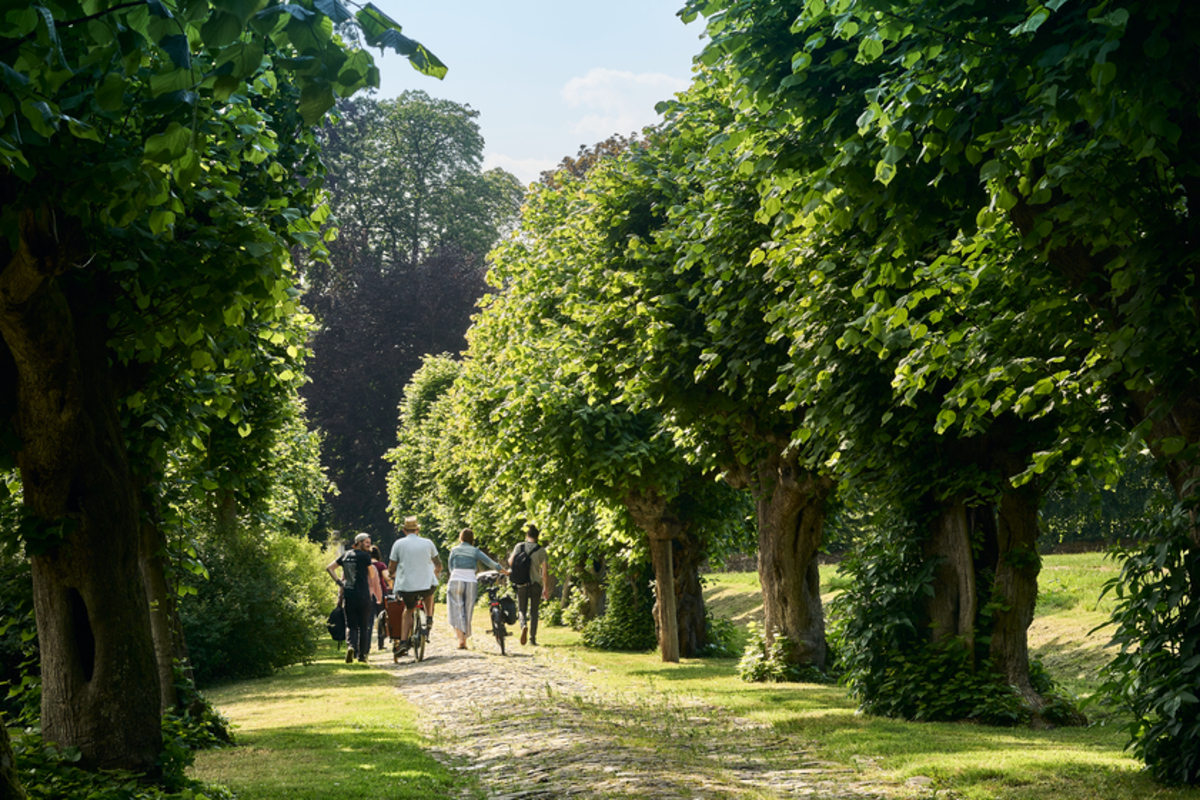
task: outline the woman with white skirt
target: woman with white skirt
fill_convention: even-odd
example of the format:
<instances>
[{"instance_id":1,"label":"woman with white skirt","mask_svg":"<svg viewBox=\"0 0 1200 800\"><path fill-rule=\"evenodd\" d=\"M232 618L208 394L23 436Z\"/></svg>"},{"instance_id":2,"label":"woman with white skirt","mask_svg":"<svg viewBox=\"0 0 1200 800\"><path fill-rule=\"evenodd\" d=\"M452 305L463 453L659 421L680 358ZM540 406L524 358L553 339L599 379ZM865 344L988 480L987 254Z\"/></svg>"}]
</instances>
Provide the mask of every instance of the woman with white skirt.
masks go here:
<instances>
[{"instance_id":1,"label":"woman with white skirt","mask_svg":"<svg viewBox=\"0 0 1200 800\"><path fill-rule=\"evenodd\" d=\"M448 619L458 639L458 649L467 649L467 640L471 634L471 621L477 598L476 568L481 564L508 574L498 563L474 546L473 530L465 527L460 534L460 543L451 549L447 561L450 571L449 582L447 587Z\"/></svg>"}]
</instances>

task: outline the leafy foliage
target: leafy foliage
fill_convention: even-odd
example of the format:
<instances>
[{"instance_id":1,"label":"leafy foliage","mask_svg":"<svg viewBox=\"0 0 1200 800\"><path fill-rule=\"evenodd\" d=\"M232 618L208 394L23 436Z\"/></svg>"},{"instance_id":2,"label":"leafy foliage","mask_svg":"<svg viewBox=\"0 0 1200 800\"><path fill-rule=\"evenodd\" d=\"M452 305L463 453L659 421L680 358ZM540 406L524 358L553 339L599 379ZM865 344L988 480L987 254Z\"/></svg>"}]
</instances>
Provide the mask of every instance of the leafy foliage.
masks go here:
<instances>
[{"instance_id":1,"label":"leafy foliage","mask_svg":"<svg viewBox=\"0 0 1200 800\"><path fill-rule=\"evenodd\" d=\"M323 637L320 623L332 605L328 582L320 579L326 562L317 546L309 542L253 527L229 541L211 533L196 540L197 556L207 569L207 579L189 580L189 595L181 605L180 612L197 684L202 687L238 679L266 676L285 666L310 659Z\"/></svg>"},{"instance_id":2,"label":"leafy foliage","mask_svg":"<svg viewBox=\"0 0 1200 800\"><path fill-rule=\"evenodd\" d=\"M762 626L752 621L748 626L749 639L736 666L739 679L748 682L825 682L830 680L825 673L808 665L797 664L791 656L791 650L796 646L786 634L776 632L769 643Z\"/></svg>"},{"instance_id":3,"label":"leafy foliage","mask_svg":"<svg viewBox=\"0 0 1200 800\"><path fill-rule=\"evenodd\" d=\"M1200 573L1200 552L1189 539L1189 528L1194 524L1185 505L1178 505L1147 519L1138 532L1147 544L1118 552L1123 561L1121 573L1104 587L1116 597L1114 642L1122 648L1106 672L1105 693L1133 715L1126 727L1131 747L1160 781L1193 784L1200 782L1200 753L1195 746L1200 737L1200 605L1195 601Z\"/></svg>"},{"instance_id":4,"label":"leafy foliage","mask_svg":"<svg viewBox=\"0 0 1200 800\"><path fill-rule=\"evenodd\" d=\"M1028 723L1032 712L1020 693L995 672L978 640L988 631L977 629L975 649L961 637L949 637L939 642L931 640L922 600L932 594L937 561L921 556L920 538L911 532L883 529L862 540L840 563L841 571L850 578L843 592L831 604L838 621L832 633L839 656L840 681L846 684L864 712L913 720L968 720L999 725ZM1073 710L1070 703L1055 694L1046 674L1035 667L1030 671L1036 691L1050 698L1050 715L1065 721ZM979 624L987 626L987 613Z\"/></svg>"},{"instance_id":5,"label":"leafy foliage","mask_svg":"<svg viewBox=\"0 0 1200 800\"><path fill-rule=\"evenodd\" d=\"M652 611L653 599L644 570L633 569L629 574L610 573L607 583L607 603L604 615L590 621L583 628L582 641L585 646L602 650L613 650L640 651L653 649L657 642Z\"/></svg>"}]
</instances>

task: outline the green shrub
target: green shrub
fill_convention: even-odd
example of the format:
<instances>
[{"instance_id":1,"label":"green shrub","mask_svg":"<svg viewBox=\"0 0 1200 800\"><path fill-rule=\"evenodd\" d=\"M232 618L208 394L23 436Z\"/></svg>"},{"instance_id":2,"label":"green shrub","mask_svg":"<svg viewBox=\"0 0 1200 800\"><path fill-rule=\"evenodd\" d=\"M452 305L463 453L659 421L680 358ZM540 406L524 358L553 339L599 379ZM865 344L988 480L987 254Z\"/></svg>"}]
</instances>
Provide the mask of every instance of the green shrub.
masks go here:
<instances>
[{"instance_id":1,"label":"green shrub","mask_svg":"<svg viewBox=\"0 0 1200 800\"><path fill-rule=\"evenodd\" d=\"M831 681L828 675L812 666L790 663L789 659L796 644L786 635L777 633L769 646L766 640L765 630L755 622L749 622L748 627L749 640L737 665L737 673L740 679L747 682L800 682L821 683Z\"/></svg>"},{"instance_id":2,"label":"green shrub","mask_svg":"<svg viewBox=\"0 0 1200 800\"><path fill-rule=\"evenodd\" d=\"M587 623L582 630L582 641L585 646L602 650L637 651L653 649L657 644L654 620L652 596L645 581L614 573L610 573L607 585L608 600L605 614Z\"/></svg>"},{"instance_id":3,"label":"green shrub","mask_svg":"<svg viewBox=\"0 0 1200 800\"><path fill-rule=\"evenodd\" d=\"M192 582L193 592L180 603L180 613L197 685L203 687L234 680L268 676L282 667L311 659L320 640L327 635L321 622L337 601L333 587L323 569L328 562L315 544L281 534L258 532L252 536L240 536L230 541L217 542L213 536L197 543L198 554L210 577Z\"/></svg>"},{"instance_id":4,"label":"green shrub","mask_svg":"<svg viewBox=\"0 0 1200 800\"><path fill-rule=\"evenodd\" d=\"M568 606L562 610L562 622L573 630L582 631L588 622L587 614L589 607L589 599L584 591L576 591L573 595Z\"/></svg>"},{"instance_id":5,"label":"green shrub","mask_svg":"<svg viewBox=\"0 0 1200 800\"><path fill-rule=\"evenodd\" d=\"M1121 573L1104 587L1116 597L1114 640L1122 649L1106 671L1102 690L1111 700L1127 709L1133 718L1125 727L1133 750L1158 780L1169 783L1200 784L1200 625L1200 608L1195 600L1200 593L1200 551L1189 539L1189 510L1179 505L1147 519L1136 533L1150 543L1138 548L1115 553L1124 560Z\"/></svg>"},{"instance_id":6,"label":"green shrub","mask_svg":"<svg viewBox=\"0 0 1200 800\"><path fill-rule=\"evenodd\" d=\"M186 778L185 770L194 761L194 750L212 745L209 736L201 729L207 726L186 714L168 716L163 722L164 750L160 758L158 778L123 770L87 771L76 766L82 756L77 748L64 748L43 741L38 728L28 728L12 735L12 745L16 768L30 800L180 800L236 800L235 795L224 787L204 785Z\"/></svg>"},{"instance_id":7,"label":"green shrub","mask_svg":"<svg viewBox=\"0 0 1200 800\"><path fill-rule=\"evenodd\" d=\"M974 650L960 637L933 643L923 611L923 599L932 594L936 561L921 554L921 538L913 527L901 526L864 535L839 567L852 580L831 604L831 614L838 620L829 630L844 682L864 713L922 721L968 720L996 725L1016 725L1029 721L1033 712L1024 698L996 670L987 658L986 639L990 624L988 611L996 606L985 603L979 617ZM1079 718L1069 700L1053 693L1048 677L1042 690L1051 694L1051 713L1066 719Z\"/></svg>"},{"instance_id":8,"label":"green shrub","mask_svg":"<svg viewBox=\"0 0 1200 800\"><path fill-rule=\"evenodd\" d=\"M539 615L540 621L547 625L556 626L562 626L564 623L563 619L564 613L561 601L557 599L553 599L546 602L541 606Z\"/></svg>"},{"instance_id":9,"label":"green shrub","mask_svg":"<svg viewBox=\"0 0 1200 800\"><path fill-rule=\"evenodd\" d=\"M737 629L733 622L726 619L714 617L710 610L706 609L705 618L706 644L700 649L699 657L730 658L737 655Z\"/></svg>"}]
</instances>

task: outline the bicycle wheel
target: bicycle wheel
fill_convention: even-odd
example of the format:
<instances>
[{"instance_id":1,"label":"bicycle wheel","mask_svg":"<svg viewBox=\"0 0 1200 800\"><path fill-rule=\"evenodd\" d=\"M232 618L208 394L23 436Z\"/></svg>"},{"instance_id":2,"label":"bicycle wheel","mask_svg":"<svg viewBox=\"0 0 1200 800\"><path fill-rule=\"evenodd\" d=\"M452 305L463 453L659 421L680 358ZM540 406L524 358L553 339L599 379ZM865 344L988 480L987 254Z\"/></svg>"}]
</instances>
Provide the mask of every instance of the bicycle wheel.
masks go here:
<instances>
[{"instance_id":1,"label":"bicycle wheel","mask_svg":"<svg viewBox=\"0 0 1200 800\"><path fill-rule=\"evenodd\" d=\"M425 645L427 640L426 625L426 614L422 608L417 608L414 613L411 650L415 660L419 662L423 660L425 652Z\"/></svg>"},{"instance_id":2,"label":"bicycle wheel","mask_svg":"<svg viewBox=\"0 0 1200 800\"><path fill-rule=\"evenodd\" d=\"M500 649L501 655L505 655L505 650L506 626L503 617L503 612L497 608L493 609L492 620L493 633Z\"/></svg>"}]
</instances>

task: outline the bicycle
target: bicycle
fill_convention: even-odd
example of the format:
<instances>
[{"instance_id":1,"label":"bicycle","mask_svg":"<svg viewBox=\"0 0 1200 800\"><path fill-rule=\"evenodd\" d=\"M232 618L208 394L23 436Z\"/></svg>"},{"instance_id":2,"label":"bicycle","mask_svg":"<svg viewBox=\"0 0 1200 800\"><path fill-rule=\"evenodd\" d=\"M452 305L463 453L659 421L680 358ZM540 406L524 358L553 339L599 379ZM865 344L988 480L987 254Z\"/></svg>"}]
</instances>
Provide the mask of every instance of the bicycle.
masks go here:
<instances>
[{"instance_id":1,"label":"bicycle","mask_svg":"<svg viewBox=\"0 0 1200 800\"><path fill-rule=\"evenodd\" d=\"M507 625L515 623L516 619L516 605L514 600L509 596L503 594L503 585L506 581L504 574L494 570L477 574L478 584L483 587L488 599L489 615L493 627L490 631L495 637L502 655L506 655L505 639L507 635Z\"/></svg>"},{"instance_id":2,"label":"bicycle","mask_svg":"<svg viewBox=\"0 0 1200 800\"><path fill-rule=\"evenodd\" d=\"M411 634L408 644L408 652L413 655L415 660L419 662L424 660L426 645L429 639L432 624L432 620L427 613L423 596L419 597L413 612L413 621ZM394 664L399 662L405 642L401 641L394 641L393 646Z\"/></svg>"}]
</instances>

